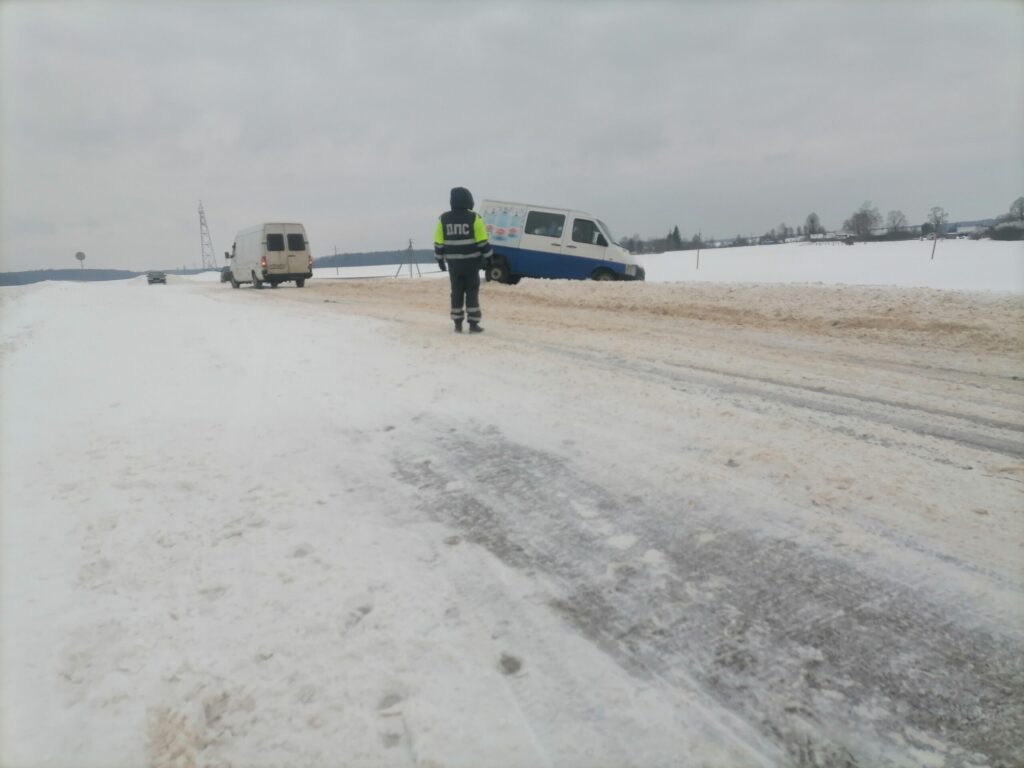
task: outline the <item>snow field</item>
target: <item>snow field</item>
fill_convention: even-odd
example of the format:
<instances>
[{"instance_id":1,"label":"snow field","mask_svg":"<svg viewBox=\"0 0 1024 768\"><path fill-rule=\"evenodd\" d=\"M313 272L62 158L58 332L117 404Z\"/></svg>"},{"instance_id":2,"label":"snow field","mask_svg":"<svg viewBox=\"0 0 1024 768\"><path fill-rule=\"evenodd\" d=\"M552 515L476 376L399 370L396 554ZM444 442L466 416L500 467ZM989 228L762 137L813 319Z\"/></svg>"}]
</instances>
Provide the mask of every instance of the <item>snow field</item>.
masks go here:
<instances>
[{"instance_id":1,"label":"snow field","mask_svg":"<svg viewBox=\"0 0 1024 768\"><path fill-rule=\"evenodd\" d=\"M268 318L265 306L235 302L229 288L215 299L137 281L127 283L33 286L4 296L3 571L3 763L98 766L176 763L181 758L251 765L342 764L537 765L620 758L660 763L679 753L705 756L720 764L763 764L699 691L670 691L639 683L545 609L557 591L526 579L444 527L408 513L416 498L392 479L395 443L415 461L430 461L432 446L407 428L428 412L454 434L465 428L456 394L463 387L486 394L489 383L443 359L378 345L379 323L300 308ZM518 713L520 697L536 703L529 719ZM476 407L494 407L485 395Z\"/></svg>"},{"instance_id":2,"label":"snow field","mask_svg":"<svg viewBox=\"0 0 1024 768\"><path fill-rule=\"evenodd\" d=\"M735 284L659 285L527 282L484 288L485 337L456 336L448 330L445 280L326 281L262 292L171 276L170 283L42 284L0 292L0 452L1 764L102 765L637 765L836 765L996 765L1019 756L1011 696L1022 683L1012 649L1021 643L1020 403L1014 338L1023 307L1011 293L950 295L913 289L752 285L742 269Z\"/></svg>"}]
</instances>

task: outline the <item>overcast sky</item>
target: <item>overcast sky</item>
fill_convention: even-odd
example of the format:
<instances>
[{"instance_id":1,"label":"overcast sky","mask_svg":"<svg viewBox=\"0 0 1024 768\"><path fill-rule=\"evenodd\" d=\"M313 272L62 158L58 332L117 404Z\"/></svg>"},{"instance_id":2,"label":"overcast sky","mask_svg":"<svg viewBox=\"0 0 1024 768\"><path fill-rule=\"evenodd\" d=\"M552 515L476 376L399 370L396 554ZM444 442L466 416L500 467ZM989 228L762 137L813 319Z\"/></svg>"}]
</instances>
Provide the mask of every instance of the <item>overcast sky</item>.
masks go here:
<instances>
[{"instance_id":1,"label":"overcast sky","mask_svg":"<svg viewBox=\"0 0 1024 768\"><path fill-rule=\"evenodd\" d=\"M217 254L229 248L237 230L266 220L303 221L316 254L430 246L435 221L454 185L468 186L476 196L587 209L606 221L616 235L660 236L678 224L683 236L759 234L784 222L796 227L814 210L828 227L838 227L864 200L922 222L931 206L943 205L954 220L999 215L1024 191L1024 2L530 2L225 2L189 0L111 3L1 0L0 7L2 270L73 267L76 250L87 253L86 267L137 269L200 265L198 205L202 199Z\"/></svg>"}]
</instances>

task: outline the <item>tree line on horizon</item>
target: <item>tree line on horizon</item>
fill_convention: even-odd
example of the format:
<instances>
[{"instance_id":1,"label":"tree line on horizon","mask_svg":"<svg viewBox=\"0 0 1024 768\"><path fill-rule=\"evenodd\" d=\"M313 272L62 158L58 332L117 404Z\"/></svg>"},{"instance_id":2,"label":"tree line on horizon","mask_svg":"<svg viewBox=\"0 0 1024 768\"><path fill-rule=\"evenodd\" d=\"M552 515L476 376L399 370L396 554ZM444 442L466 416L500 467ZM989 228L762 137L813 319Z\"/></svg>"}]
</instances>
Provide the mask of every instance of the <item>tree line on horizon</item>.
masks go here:
<instances>
[{"instance_id":1,"label":"tree line on horizon","mask_svg":"<svg viewBox=\"0 0 1024 768\"><path fill-rule=\"evenodd\" d=\"M934 235L945 236L950 233L949 214L940 206L932 207L925 222L911 226L901 210L891 210L883 217L878 208L866 200L837 230L830 232L824 227L817 213L809 213L803 225L792 228L784 222L760 235L739 235L729 238L704 237L700 231L687 240L676 225L663 237L643 238L638 234L622 239L619 243L632 253L656 253L724 247L771 244L796 240L854 242L906 240ZM987 225L971 233L971 237L1001 240L1024 240L1024 195L1013 201L1008 212L987 220Z\"/></svg>"},{"instance_id":2,"label":"tree line on horizon","mask_svg":"<svg viewBox=\"0 0 1024 768\"><path fill-rule=\"evenodd\" d=\"M663 238L642 238L637 234L620 240L619 244L632 253L643 254L778 243L794 240L836 242L903 240L933 235L946 236L950 233L949 215L941 206L933 206L926 221L919 225L908 225L906 216L899 210L889 211L884 218L876 207L867 200L845 221L838 231L828 232L815 211L807 215L804 225L793 228L784 223L759 236L736 235L732 238L703 237L700 231L689 239L684 239L677 225ZM433 263L433 250L409 248L403 250L357 253L338 253L315 258L314 267L332 267L369 265L428 264ZM129 278L141 275L146 271L79 269L44 269L15 272L0 272L0 286L21 285L47 280L98 281ZM1024 195L1012 201L1008 212L990 219L959 223L980 225L969 235L975 239L985 238L1010 241L1024 240ZM163 270L175 274L193 274L203 271L200 267Z\"/></svg>"}]
</instances>

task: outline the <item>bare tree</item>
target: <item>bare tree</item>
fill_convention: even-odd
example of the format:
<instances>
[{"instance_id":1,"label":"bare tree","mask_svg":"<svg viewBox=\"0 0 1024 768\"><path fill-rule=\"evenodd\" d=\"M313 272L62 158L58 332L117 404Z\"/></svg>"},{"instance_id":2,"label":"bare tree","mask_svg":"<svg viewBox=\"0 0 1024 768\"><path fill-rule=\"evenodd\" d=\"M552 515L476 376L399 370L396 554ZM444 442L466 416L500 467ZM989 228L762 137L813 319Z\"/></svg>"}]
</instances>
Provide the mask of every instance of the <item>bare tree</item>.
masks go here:
<instances>
[{"instance_id":1,"label":"bare tree","mask_svg":"<svg viewBox=\"0 0 1024 768\"><path fill-rule=\"evenodd\" d=\"M805 223L805 229L808 237L818 234L824 234L824 229L821 224L820 219L816 213L812 212L807 217Z\"/></svg>"},{"instance_id":2,"label":"bare tree","mask_svg":"<svg viewBox=\"0 0 1024 768\"><path fill-rule=\"evenodd\" d=\"M948 220L948 214L941 206L936 206L931 208L928 218L928 222L932 225L936 237L941 236L945 230L945 225Z\"/></svg>"},{"instance_id":3,"label":"bare tree","mask_svg":"<svg viewBox=\"0 0 1024 768\"><path fill-rule=\"evenodd\" d=\"M859 209L854 213L852 217L844 222L843 226L844 230L852 233L861 240L865 240L870 236L872 229L879 227L882 221L882 217L877 208L872 206L870 201L865 201Z\"/></svg>"},{"instance_id":4,"label":"bare tree","mask_svg":"<svg viewBox=\"0 0 1024 768\"><path fill-rule=\"evenodd\" d=\"M1011 204L1009 213L1013 220L1024 220L1024 197L1019 197Z\"/></svg>"},{"instance_id":5,"label":"bare tree","mask_svg":"<svg viewBox=\"0 0 1024 768\"><path fill-rule=\"evenodd\" d=\"M948 219L948 214L942 207L936 206L931 208L928 219L928 223L932 226L934 234L934 238L932 250L930 259L934 259L935 250L938 242L944 231L945 224Z\"/></svg>"},{"instance_id":6,"label":"bare tree","mask_svg":"<svg viewBox=\"0 0 1024 768\"><path fill-rule=\"evenodd\" d=\"M907 220L902 211L894 210L887 213L887 224L889 232L893 233L901 231L907 224Z\"/></svg>"}]
</instances>

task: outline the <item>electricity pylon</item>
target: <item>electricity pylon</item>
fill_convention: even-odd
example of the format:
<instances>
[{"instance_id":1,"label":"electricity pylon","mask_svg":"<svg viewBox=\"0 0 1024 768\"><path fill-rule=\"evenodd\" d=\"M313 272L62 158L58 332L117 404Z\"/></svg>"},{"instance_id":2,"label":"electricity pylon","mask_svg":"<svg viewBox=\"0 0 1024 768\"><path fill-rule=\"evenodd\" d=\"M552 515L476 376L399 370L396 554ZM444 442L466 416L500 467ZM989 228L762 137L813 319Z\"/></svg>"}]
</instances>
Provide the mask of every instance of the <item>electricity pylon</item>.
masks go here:
<instances>
[{"instance_id":1,"label":"electricity pylon","mask_svg":"<svg viewBox=\"0 0 1024 768\"><path fill-rule=\"evenodd\" d=\"M203 206L201 200L198 207L200 224L201 248L202 269L217 269L217 265L216 258Z\"/></svg>"}]
</instances>

